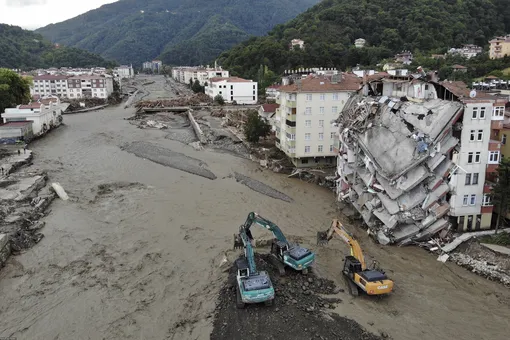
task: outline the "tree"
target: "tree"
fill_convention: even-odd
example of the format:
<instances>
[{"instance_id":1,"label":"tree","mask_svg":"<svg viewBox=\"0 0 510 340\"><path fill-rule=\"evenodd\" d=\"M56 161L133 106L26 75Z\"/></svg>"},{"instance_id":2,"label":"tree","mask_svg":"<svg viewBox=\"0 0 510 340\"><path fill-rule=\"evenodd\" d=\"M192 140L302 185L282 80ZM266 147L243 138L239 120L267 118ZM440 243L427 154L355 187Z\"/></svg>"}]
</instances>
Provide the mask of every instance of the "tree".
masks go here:
<instances>
[{"instance_id":1,"label":"tree","mask_svg":"<svg viewBox=\"0 0 510 340\"><path fill-rule=\"evenodd\" d=\"M220 105L224 105L225 103L225 101L223 97L219 94L214 97L214 102Z\"/></svg>"},{"instance_id":2,"label":"tree","mask_svg":"<svg viewBox=\"0 0 510 340\"><path fill-rule=\"evenodd\" d=\"M505 218L509 210L510 206L510 158L503 158L500 163L497 170L497 176L496 183L494 186L490 195L494 206L498 215L496 223L495 234L498 230L500 225L501 218Z\"/></svg>"},{"instance_id":3,"label":"tree","mask_svg":"<svg viewBox=\"0 0 510 340\"><path fill-rule=\"evenodd\" d=\"M4 112L6 108L14 107L20 104L28 103L30 99L30 88L31 80L27 78L23 78L13 71L6 69L0 68L0 114Z\"/></svg>"},{"instance_id":4,"label":"tree","mask_svg":"<svg viewBox=\"0 0 510 340\"><path fill-rule=\"evenodd\" d=\"M244 133L247 140L252 143L257 144L260 138L261 137L265 138L269 135L271 130L271 126L263 119L259 116L258 112L254 110L250 110L248 113L248 118L247 122L244 127Z\"/></svg>"},{"instance_id":5,"label":"tree","mask_svg":"<svg viewBox=\"0 0 510 340\"><path fill-rule=\"evenodd\" d=\"M191 88L194 93L198 93L200 92L204 93L204 87L200 85L200 83L198 79L192 84Z\"/></svg>"}]
</instances>

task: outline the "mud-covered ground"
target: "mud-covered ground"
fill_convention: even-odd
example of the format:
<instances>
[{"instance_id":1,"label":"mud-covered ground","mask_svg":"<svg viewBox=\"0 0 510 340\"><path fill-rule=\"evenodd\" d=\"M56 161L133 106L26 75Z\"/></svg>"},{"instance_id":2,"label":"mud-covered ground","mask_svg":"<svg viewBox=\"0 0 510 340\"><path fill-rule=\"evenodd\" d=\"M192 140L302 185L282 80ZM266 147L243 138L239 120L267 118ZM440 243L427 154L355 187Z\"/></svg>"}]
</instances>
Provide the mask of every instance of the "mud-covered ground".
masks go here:
<instances>
[{"instance_id":1,"label":"mud-covered ground","mask_svg":"<svg viewBox=\"0 0 510 340\"><path fill-rule=\"evenodd\" d=\"M341 292L332 296L343 301L331 304L323 311L338 314L341 325L347 318L367 331L368 335L385 333L395 340L452 339L507 340L510 327L510 290L451 263L443 264L424 250L417 248L384 247L373 243L362 230L338 213L332 194L327 189L268 171L261 171L258 164L234 155L207 149L198 150L192 146L167 137L170 129L139 129L124 119L134 115L134 108L126 109L122 106L95 112L65 116L65 125L31 145L36 155L33 166L47 173L51 182L59 182L70 196L70 201L54 200L42 231L45 236L36 246L18 256L11 257L0 273L0 337L16 337L20 339L155 339L210 339L211 334L219 334L223 323L213 323L222 289L227 285L228 275L220 266L225 255L232 258L232 237L249 212L256 211L279 225L286 236L317 252L315 269L320 277L334 281L339 288L346 289L340 271L348 247L336 238L323 247L315 246L316 231L327 229L333 218L339 218L359 240L368 258L376 257L395 283L395 290L387 299L355 298ZM315 323L316 313L300 310L304 305L274 306L274 323L286 328L292 315L303 315L302 322ZM234 173L243 175L292 198L292 202L276 199L235 180ZM195 166L203 164L217 179L210 179L171 165L176 159ZM249 313L259 308L248 308L237 322L248 324L257 320ZM157 88L154 98L165 95L165 88L158 88L159 77L150 77L156 82L147 87ZM255 228L253 232L255 239L271 237L265 229ZM290 331L277 339L292 339L295 334ZM320 333L327 339L350 338L331 335ZM271 334L262 327L253 331L266 335Z\"/></svg>"},{"instance_id":2,"label":"mud-covered ground","mask_svg":"<svg viewBox=\"0 0 510 340\"><path fill-rule=\"evenodd\" d=\"M236 270L235 265L230 269L227 282L220 292L214 320L214 330L211 336L211 340L234 339L252 340L259 339L281 339L290 338L298 340L323 339L373 340L389 337L384 333L380 336L369 333L354 321L342 317L331 311L343 301L333 295L336 290L334 282L318 277L312 273L306 275L287 269L285 276L281 276L266 256L256 254L257 269L268 271L275 290L276 296L273 306L268 307L261 304L247 305L245 309L236 309Z\"/></svg>"}]
</instances>

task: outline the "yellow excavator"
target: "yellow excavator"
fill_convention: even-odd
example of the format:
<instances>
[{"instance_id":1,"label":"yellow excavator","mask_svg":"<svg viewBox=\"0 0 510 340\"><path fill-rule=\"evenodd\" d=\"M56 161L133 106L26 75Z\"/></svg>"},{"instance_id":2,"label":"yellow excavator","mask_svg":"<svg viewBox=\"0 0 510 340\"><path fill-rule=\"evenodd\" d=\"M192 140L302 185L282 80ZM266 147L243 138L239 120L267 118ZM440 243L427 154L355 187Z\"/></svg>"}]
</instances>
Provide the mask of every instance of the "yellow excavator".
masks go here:
<instances>
[{"instance_id":1,"label":"yellow excavator","mask_svg":"<svg viewBox=\"0 0 510 340\"><path fill-rule=\"evenodd\" d=\"M381 295L388 294L392 291L394 284L392 280L388 279L384 271L378 268L378 263L374 261L371 269L367 268L361 248L359 244L349 232L345 230L342 224L335 218L327 231L317 233L317 245L326 245L335 233L339 236L350 246L351 255L345 257L343 273L349 286L350 293L356 297L359 293L359 289L369 295Z\"/></svg>"}]
</instances>

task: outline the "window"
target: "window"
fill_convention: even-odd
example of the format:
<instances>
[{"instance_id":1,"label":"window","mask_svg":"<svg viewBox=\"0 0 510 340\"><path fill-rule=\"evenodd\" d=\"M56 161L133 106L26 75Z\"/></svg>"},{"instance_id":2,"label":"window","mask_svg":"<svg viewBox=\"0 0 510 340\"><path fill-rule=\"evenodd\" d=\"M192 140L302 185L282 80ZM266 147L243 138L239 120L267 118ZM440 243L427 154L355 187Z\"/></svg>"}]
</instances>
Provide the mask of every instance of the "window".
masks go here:
<instances>
[{"instance_id":1,"label":"window","mask_svg":"<svg viewBox=\"0 0 510 340\"><path fill-rule=\"evenodd\" d=\"M493 116L496 117L502 117L504 116L505 108L504 106L497 106L499 107L494 107L493 112Z\"/></svg>"},{"instance_id":2,"label":"window","mask_svg":"<svg viewBox=\"0 0 510 340\"><path fill-rule=\"evenodd\" d=\"M472 183L470 184L474 185L477 185L478 183L479 173L473 173L472 179Z\"/></svg>"},{"instance_id":3,"label":"window","mask_svg":"<svg viewBox=\"0 0 510 340\"><path fill-rule=\"evenodd\" d=\"M292 134L286 133L286 136L288 140L295 140L295 134Z\"/></svg>"},{"instance_id":4,"label":"window","mask_svg":"<svg viewBox=\"0 0 510 340\"><path fill-rule=\"evenodd\" d=\"M306 94L306 101L312 101L312 94Z\"/></svg>"},{"instance_id":5,"label":"window","mask_svg":"<svg viewBox=\"0 0 510 340\"><path fill-rule=\"evenodd\" d=\"M311 120L305 120L305 127L311 127Z\"/></svg>"},{"instance_id":6,"label":"window","mask_svg":"<svg viewBox=\"0 0 510 340\"><path fill-rule=\"evenodd\" d=\"M463 198L463 206L467 206L468 204L469 195L464 195Z\"/></svg>"},{"instance_id":7,"label":"window","mask_svg":"<svg viewBox=\"0 0 510 340\"><path fill-rule=\"evenodd\" d=\"M323 152L323 145L318 145L318 152L321 153Z\"/></svg>"},{"instance_id":8,"label":"window","mask_svg":"<svg viewBox=\"0 0 510 340\"><path fill-rule=\"evenodd\" d=\"M339 94L337 93L333 93L333 100L338 101L339 99Z\"/></svg>"},{"instance_id":9,"label":"window","mask_svg":"<svg viewBox=\"0 0 510 340\"><path fill-rule=\"evenodd\" d=\"M324 138L324 133L319 133L319 140L323 140Z\"/></svg>"},{"instance_id":10,"label":"window","mask_svg":"<svg viewBox=\"0 0 510 340\"><path fill-rule=\"evenodd\" d=\"M506 142L507 138L506 134L503 134L501 142L503 145L506 145Z\"/></svg>"},{"instance_id":11,"label":"window","mask_svg":"<svg viewBox=\"0 0 510 340\"><path fill-rule=\"evenodd\" d=\"M320 95L320 100L323 101L325 100L325 95L326 94L322 93Z\"/></svg>"},{"instance_id":12,"label":"window","mask_svg":"<svg viewBox=\"0 0 510 340\"><path fill-rule=\"evenodd\" d=\"M465 185L471 185L471 175L469 172L467 175L466 173L465 181Z\"/></svg>"},{"instance_id":13,"label":"window","mask_svg":"<svg viewBox=\"0 0 510 340\"><path fill-rule=\"evenodd\" d=\"M337 114L338 112L338 107L337 106L333 106L332 108L332 112L333 114Z\"/></svg>"},{"instance_id":14,"label":"window","mask_svg":"<svg viewBox=\"0 0 510 340\"><path fill-rule=\"evenodd\" d=\"M305 153L310 153L310 146L305 146Z\"/></svg>"},{"instance_id":15,"label":"window","mask_svg":"<svg viewBox=\"0 0 510 340\"><path fill-rule=\"evenodd\" d=\"M477 137L477 141L482 141L483 139L483 130L478 130Z\"/></svg>"},{"instance_id":16,"label":"window","mask_svg":"<svg viewBox=\"0 0 510 340\"><path fill-rule=\"evenodd\" d=\"M499 151L490 151L489 154L489 163L491 164L495 164L499 162Z\"/></svg>"},{"instance_id":17,"label":"window","mask_svg":"<svg viewBox=\"0 0 510 340\"><path fill-rule=\"evenodd\" d=\"M311 133L305 133L305 140L311 140Z\"/></svg>"},{"instance_id":18,"label":"window","mask_svg":"<svg viewBox=\"0 0 510 340\"><path fill-rule=\"evenodd\" d=\"M471 130L470 133L470 141L474 141L475 139L475 130Z\"/></svg>"},{"instance_id":19,"label":"window","mask_svg":"<svg viewBox=\"0 0 510 340\"><path fill-rule=\"evenodd\" d=\"M319 109L319 113L322 114L326 113L324 111L324 107L320 107Z\"/></svg>"},{"instance_id":20,"label":"window","mask_svg":"<svg viewBox=\"0 0 510 340\"><path fill-rule=\"evenodd\" d=\"M482 206L490 206L492 205L491 201L491 197L488 195L484 195L483 197Z\"/></svg>"},{"instance_id":21,"label":"window","mask_svg":"<svg viewBox=\"0 0 510 340\"><path fill-rule=\"evenodd\" d=\"M472 119L477 119L478 117L478 107L473 107L472 115Z\"/></svg>"},{"instance_id":22,"label":"window","mask_svg":"<svg viewBox=\"0 0 510 340\"><path fill-rule=\"evenodd\" d=\"M305 111L305 115L311 115L312 113L312 108L310 107L306 107Z\"/></svg>"},{"instance_id":23,"label":"window","mask_svg":"<svg viewBox=\"0 0 510 340\"><path fill-rule=\"evenodd\" d=\"M470 198L470 205L472 205L472 206L476 204L476 195L474 194L472 194Z\"/></svg>"},{"instance_id":24,"label":"window","mask_svg":"<svg viewBox=\"0 0 510 340\"><path fill-rule=\"evenodd\" d=\"M308 159L302 159L301 162L301 164L308 164Z\"/></svg>"},{"instance_id":25,"label":"window","mask_svg":"<svg viewBox=\"0 0 510 340\"><path fill-rule=\"evenodd\" d=\"M331 132L330 137L332 139L336 138L335 137L335 132Z\"/></svg>"},{"instance_id":26,"label":"window","mask_svg":"<svg viewBox=\"0 0 510 340\"><path fill-rule=\"evenodd\" d=\"M473 152L469 152L468 155L468 159L467 163L470 164L474 163L473 162Z\"/></svg>"},{"instance_id":27,"label":"window","mask_svg":"<svg viewBox=\"0 0 510 340\"><path fill-rule=\"evenodd\" d=\"M480 119L485 119L485 112L486 108L485 107L481 107L480 110L479 120Z\"/></svg>"},{"instance_id":28,"label":"window","mask_svg":"<svg viewBox=\"0 0 510 340\"><path fill-rule=\"evenodd\" d=\"M324 127L324 120L319 120L319 127Z\"/></svg>"},{"instance_id":29,"label":"window","mask_svg":"<svg viewBox=\"0 0 510 340\"><path fill-rule=\"evenodd\" d=\"M475 158L474 163L480 163L481 152L475 152Z\"/></svg>"}]
</instances>

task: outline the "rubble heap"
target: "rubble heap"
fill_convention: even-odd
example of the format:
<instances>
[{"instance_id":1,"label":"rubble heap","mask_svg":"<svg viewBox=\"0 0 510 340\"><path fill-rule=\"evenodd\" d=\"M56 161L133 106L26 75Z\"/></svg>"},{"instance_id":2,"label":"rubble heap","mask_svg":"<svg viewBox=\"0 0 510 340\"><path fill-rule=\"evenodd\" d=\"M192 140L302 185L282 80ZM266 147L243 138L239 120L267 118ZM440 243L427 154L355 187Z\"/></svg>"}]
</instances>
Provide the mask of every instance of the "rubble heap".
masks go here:
<instances>
[{"instance_id":1,"label":"rubble heap","mask_svg":"<svg viewBox=\"0 0 510 340\"><path fill-rule=\"evenodd\" d=\"M135 106L139 111L143 108L173 107L174 106L194 106L212 103L212 99L204 93L196 93L190 96L183 96L175 99L167 100L149 100L141 101L137 102Z\"/></svg>"},{"instance_id":2,"label":"rubble heap","mask_svg":"<svg viewBox=\"0 0 510 340\"><path fill-rule=\"evenodd\" d=\"M340 142L337 175L337 192L339 200L348 201L356 208L369 228L381 244L399 243L406 244L417 241L424 241L441 231L449 228L449 222L445 217L451 208L445 198L450 189L447 182L451 172L455 170L455 166L447 156L457 145L459 140L453 136L454 124L462 113L462 103L435 99L420 101L410 101L405 97L398 99L385 96L369 97L355 95L349 99L338 120Z\"/></svg>"}]
</instances>

